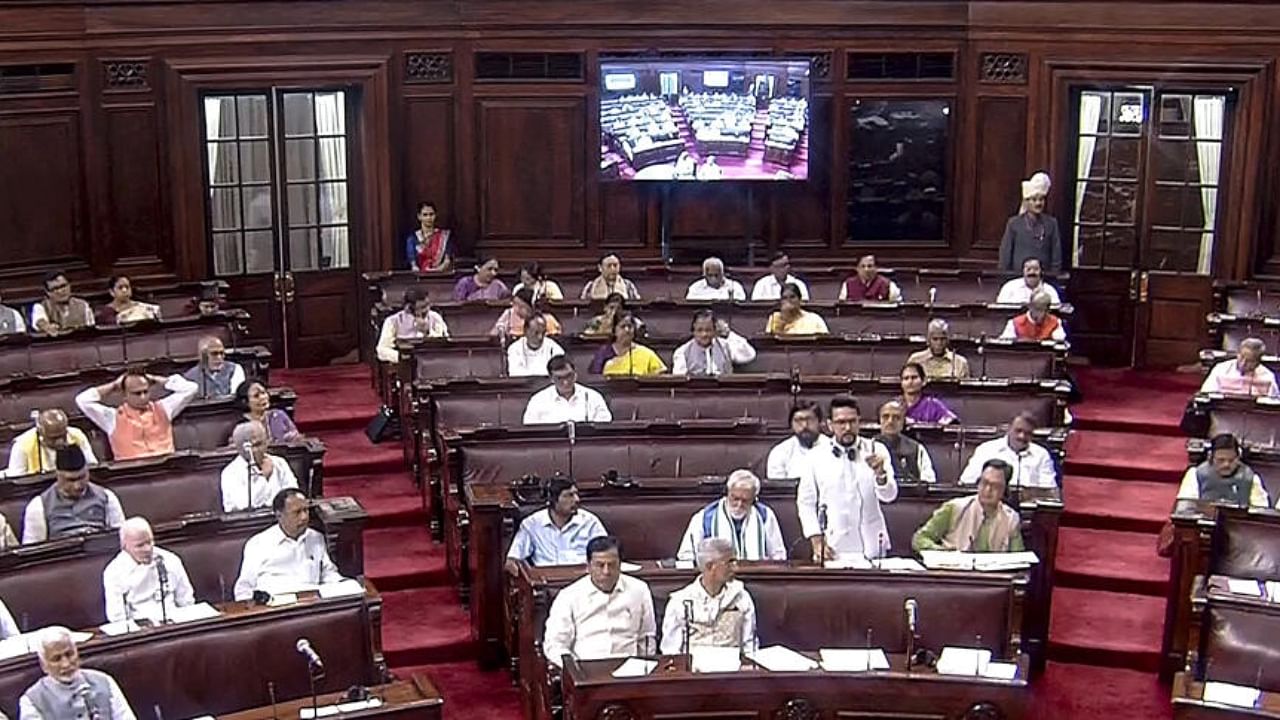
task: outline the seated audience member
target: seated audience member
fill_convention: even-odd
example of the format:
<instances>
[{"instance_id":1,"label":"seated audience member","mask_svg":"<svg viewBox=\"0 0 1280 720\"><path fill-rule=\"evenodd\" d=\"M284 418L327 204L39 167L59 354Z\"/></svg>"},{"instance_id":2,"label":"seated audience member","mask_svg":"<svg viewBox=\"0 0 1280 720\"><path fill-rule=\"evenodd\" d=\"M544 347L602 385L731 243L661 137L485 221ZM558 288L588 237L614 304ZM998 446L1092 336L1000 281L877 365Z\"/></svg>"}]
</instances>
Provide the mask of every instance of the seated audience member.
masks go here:
<instances>
[{"instance_id":1,"label":"seated audience member","mask_svg":"<svg viewBox=\"0 0 1280 720\"><path fill-rule=\"evenodd\" d=\"M151 525L142 517L131 517L121 525L119 532L121 550L106 566L102 574L106 616L109 622L117 622L142 617L157 622L162 620L161 595L166 606L165 613L171 614L174 609L195 604L194 591L181 557L155 545Z\"/></svg>"},{"instance_id":2,"label":"seated audience member","mask_svg":"<svg viewBox=\"0 0 1280 720\"><path fill-rule=\"evenodd\" d=\"M792 284L797 287L803 301L809 301L809 292L806 284L798 278L790 274L791 264L787 253L779 252L771 258L769 274L757 280L753 287L751 301L775 301L780 300L783 287L788 284Z\"/></svg>"},{"instance_id":3,"label":"seated audience member","mask_svg":"<svg viewBox=\"0 0 1280 720\"><path fill-rule=\"evenodd\" d=\"M301 436L295 424L284 409L270 407L271 399L266 385L257 380L249 380L237 389L235 396L236 407L242 411L245 420L261 423L268 430L268 444L287 443Z\"/></svg>"},{"instance_id":4,"label":"seated audience member","mask_svg":"<svg viewBox=\"0 0 1280 720\"><path fill-rule=\"evenodd\" d=\"M385 318L382 324L376 348L377 357L381 362L395 363L399 361L399 352L395 345L398 340L414 340L424 338L449 337L449 332L446 322L439 313L431 309L431 304L426 292L413 288L404 291L401 309Z\"/></svg>"},{"instance_id":5,"label":"seated audience member","mask_svg":"<svg viewBox=\"0 0 1280 720\"><path fill-rule=\"evenodd\" d=\"M599 264L599 275L584 286L580 294L580 299L604 299L615 293L621 295L624 300L640 300L640 295L634 283L620 275L621 262L618 256L611 254L602 258Z\"/></svg>"},{"instance_id":6,"label":"seated audience member","mask_svg":"<svg viewBox=\"0 0 1280 720\"><path fill-rule=\"evenodd\" d=\"M665 373L668 369L664 362L649 348L636 342L637 326L634 316L625 311L615 316L611 336L611 342L602 346L594 355L588 371L594 374L636 376L645 376Z\"/></svg>"},{"instance_id":7,"label":"seated audience member","mask_svg":"<svg viewBox=\"0 0 1280 720\"><path fill-rule=\"evenodd\" d=\"M605 529L598 517L580 506L579 492L573 480L557 475L547 481L547 507L525 517L520 524L507 554L509 565L522 560L534 566L559 565L578 565L586 562L586 548L592 539L606 535Z\"/></svg>"},{"instance_id":8,"label":"seated audience member","mask_svg":"<svg viewBox=\"0 0 1280 720\"><path fill-rule=\"evenodd\" d=\"M108 291L112 300L97 310L95 320L97 325L111 325L124 324L147 320L156 320L160 318L160 306L133 299L131 280L127 276L117 275L111 277L108 282Z\"/></svg>"},{"instance_id":9,"label":"seated audience member","mask_svg":"<svg viewBox=\"0 0 1280 720\"><path fill-rule=\"evenodd\" d=\"M678 347L673 353L672 374L693 376L706 375L714 376L732 374L736 366L752 362L756 357L756 351L746 339L731 330L727 323L717 320L715 313L708 308L695 312L691 327L693 338Z\"/></svg>"},{"instance_id":10,"label":"seated audience member","mask_svg":"<svg viewBox=\"0 0 1280 720\"><path fill-rule=\"evenodd\" d=\"M759 500L760 480L751 470L737 469L730 474L725 483L725 496L707 505L692 516L677 552L677 558L681 560L701 559L698 550L704 541L711 538L718 538L727 543L732 557L750 561L787 559L787 550L776 515L767 505Z\"/></svg>"},{"instance_id":11,"label":"seated audience member","mask_svg":"<svg viewBox=\"0 0 1280 720\"><path fill-rule=\"evenodd\" d=\"M988 460L999 459L1011 465L1013 471L1011 486L1017 488L1024 487L1057 488L1057 481L1054 462L1050 453L1046 448L1032 441L1036 425L1035 418L1026 413L1021 413L1012 419L1006 435L982 443L977 446L960 476L959 484L964 485L976 484Z\"/></svg>"},{"instance_id":12,"label":"seated audience member","mask_svg":"<svg viewBox=\"0 0 1280 720\"><path fill-rule=\"evenodd\" d=\"M822 433L823 414L820 406L812 400L796 400L789 413L789 422L793 436L776 444L767 455L766 472L768 479L788 479L802 477L813 454L820 454L825 451L829 452L830 438Z\"/></svg>"},{"instance_id":13,"label":"seated audience member","mask_svg":"<svg viewBox=\"0 0 1280 720\"><path fill-rule=\"evenodd\" d=\"M946 425L958 421L957 415L938 397L923 392L926 382L925 372L921 364L908 362L902 369L900 375L900 384L902 392L900 400L906 411L906 420L910 423L928 423Z\"/></svg>"},{"instance_id":14,"label":"seated audience member","mask_svg":"<svg viewBox=\"0 0 1280 720\"><path fill-rule=\"evenodd\" d=\"M115 380L86 390L76 396L75 401L81 412L103 431L109 438L113 459L123 460L174 453L172 423L195 396L199 386L180 375L171 375L167 379L131 369ZM150 393L152 384L161 384L171 393L160 400L150 400ZM117 392L123 395L124 403L114 408L102 403L106 397Z\"/></svg>"},{"instance_id":15,"label":"seated audience member","mask_svg":"<svg viewBox=\"0 0 1280 720\"><path fill-rule=\"evenodd\" d=\"M234 587L235 600L249 600L257 590L272 594L312 589L316 586L338 582L344 579L330 558L324 536L319 532L309 527L309 501L301 491L295 488L284 488L271 501L277 523L251 537L244 546L240 571Z\"/></svg>"},{"instance_id":16,"label":"seated audience member","mask_svg":"<svg viewBox=\"0 0 1280 720\"><path fill-rule=\"evenodd\" d=\"M879 410L880 433L873 438L886 447L890 454L896 476L899 481L916 481L928 483L936 483L936 474L927 448L916 440L903 434L906 414L902 401L894 399L884 403Z\"/></svg>"},{"instance_id":17,"label":"seated audience member","mask_svg":"<svg viewBox=\"0 0 1280 720\"><path fill-rule=\"evenodd\" d=\"M947 550L965 552L1021 552L1024 548L1018 512L1002 501L1013 473L1012 467L998 458L984 462L976 495L955 498L944 502L912 536L912 548L918 552L926 550Z\"/></svg>"},{"instance_id":18,"label":"seated audience member","mask_svg":"<svg viewBox=\"0 0 1280 720\"><path fill-rule=\"evenodd\" d=\"M0 303L0 335L17 334L25 333L27 329L26 323L20 311L7 305Z\"/></svg>"},{"instance_id":19,"label":"seated audience member","mask_svg":"<svg viewBox=\"0 0 1280 720\"><path fill-rule=\"evenodd\" d=\"M588 574L562 589L553 600L545 624L543 651L548 663L559 668L565 655L571 655L580 661L651 654L656 648L656 623L651 592L645 581L621 573L621 560L618 540L610 535L592 539L587 546Z\"/></svg>"},{"instance_id":20,"label":"seated audience member","mask_svg":"<svg viewBox=\"0 0 1280 720\"><path fill-rule=\"evenodd\" d=\"M735 578L737 559L733 542L720 537L709 537L699 541L696 560L699 574L691 583L671 594L666 605L663 624L661 650L663 655L678 655L697 647L731 647L747 653L757 650L755 606L743 583Z\"/></svg>"},{"instance_id":21,"label":"seated audience member","mask_svg":"<svg viewBox=\"0 0 1280 720\"><path fill-rule=\"evenodd\" d=\"M897 498L898 490L891 457L885 447L872 439L859 437L860 413L856 400L851 397L837 397L831 400L827 422L832 435L832 442L827 451L814 453L797 486L796 504L803 534L810 541L815 561L872 559L885 556L891 548L886 522L880 504L893 502Z\"/></svg>"},{"instance_id":22,"label":"seated audience member","mask_svg":"<svg viewBox=\"0 0 1280 720\"><path fill-rule=\"evenodd\" d=\"M690 153L686 151L682 151L678 157L673 170L673 177L676 179L683 179L690 180L695 179L695 175L697 166L695 161Z\"/></svg>"},{"instance_id":23,"label":"seated audience member","mask_svg":"<svg viewBox=\"0 0 1280 720\"><path fill-rule=\"evenodd\" d=\"M475 301L502 300L510 297L510 291L503 281L497 277L499 270L499 264L497 259L492 257L485 257L481 263L475 266L475 272L459 279L454 286L452 297L456 301Z\"/></svg>"},{"instance_id":24,"label":"seated audience member","mask_svg":"<svg viewBox=\"0 0 1280 720\"><path fill-rule=\"evenodd\" d=\"M525 332L525 325L528 319L536 314L540 315L544 321L546 334L559 335L561 331L561 326L554 316L548 313L539 313L535 310L533 292L530 288L522 288L512 295L511 306L502 312L488 333L492 337L521 337Z\"/></svg>"},{"instance_id":25,"label":"seated audience member","mask_svg":"<svg viewBox=\"0 0 1280 720\"><path fill-rule=\"evenodd\" d=\"M198 396L202 398L221 398L232 397L245 379L245 373L242 366L237 363L226 360L226 350L222 340L215 336L204 336L198 342L199 363L185 372L184 377L198 386Z\"/></svg>"},{"instance_id":26,"label":"seated audience member","mask_svg":"<svg viewBox=\"0 0 1280 720\"><path fill-rule=\"evenodd\" d=\"M1261 477L1255 473L1251 467L1240 460L1241 450L1237 438L1229 433L1215 435L1210 441L1208 457L1197 465L1188 468L1182 479L1177 496L1178 500L1199 500L1242 507L1270 507L1269 498Z\"/></svg>"},{"instance_id":27,"label":"seated audience member","mask_svg":"<svg viewBox=\"0 0 1280 720\"><path fill-rule=\"evenodd\" d=\"M124 522L124 514L119 500L114 492L90 481L84 454L75 446L69 446L58 450L55 460L56 468L54 482L40 494L30 500L25 508L22 532L22 544L32 544L76 535L93 533L119 527Z\"/></svg>"},{"instance_id":28,"label":"seated audience member","mask_svg":"<svg viewBox=\"0 0 1280 720\"><path fill-rule=\"evenodd\" d=\"M20 434L13 440L5 476L12 477L48 472L54 469L56 452L60 449L72 445L79 447L89 465L98 463L87 435L79 429L69 425L65 412L58 408L50 408L39 412L33 427Z\"/></svg>"},{"instance_id":29,"label":"seated audience member","mask_svg":"<svg viewBox=\"0 0 1280 720\"><path fill-rule=\"evenodd\" d=\"M772 313L767 320L765 332L771 335L813 335L828 334L829 330L824 320L817 314L804 309L802 297L798 287L788 283L782 290L779 310Z\"/></svg>"},{"instance_id":30,"label":"seated audience member","mask_svg":"<svg viewBox=\"0 0 1280 720\"><path fill-rule=\"evenodd\" d=\"M532 395L526 407L522 421L524 425L539 424L557 424L567 422L611 422L612 415L603 397L599 392L577 383L577 375L572 362L566 355L560 355L550 359L547 366L552 384Z\"/></svg>"},{"instance_id":31,"label":"seated audience member","mask_svg":"<svg viewBox=\"0 0 1280 720\"><path fill-rule=\"evenodd\" d=\"M298 488L298 481L289 463L284 459L267 452L268 437L266 428L260 422L248 421L236 425L231 436L231 446L236 449L238 455L221 470L220 481L223 510L228 513L268 506L281 490L288 488Z\"/></svg>"},{"instance_id":32,"label":"seated audience member","mask_svg":"<svg viewBox=\"0 0 1280 720\"><path fill-rule=\"evenodd\" d=\"M18 538L7 519L2 515L0 515L0 551L6 550L16 547L19 543Z\"/></svg>"},{"instance_id":33,"label":"seated audience member","mask_svg":"<svg viewBox=\"0 0 1280 720\"><path fill-rule=\"evenodd\" d=\"M1049 175L1038 171L1029 179L1021 183L1022 201L1018 215L1008 218L999 251L999 269L1005 272L1016 272L1030 256L1040 260L1042 266L1051 273L1058 273L1061 269L1061 243L1057 220L1044 212L1047 195L1051 187Z\"/></svg>"},{"instance_id":34,"label":"seated audience member","mask_svg":"<svg viewBox=\"0 0 1280 720\"><path fill-rule=\"evenodd\" d=\"M703 164L699 166L696 172L696 179L706 181L723 179L724 174L723 169L717 162L714 156L708 156Z\"/></svg>"},{"instance_id":35,"label":"seated audience member","mask_svg":"<svg viewBox=\"0 0 1280 720\"><path fill-rule=\"evenodd\" d=\"M1049 295L1052 305L1058 305L1061 301L1058 291L1050 284L1042 281L1042 273L1040 260L1034 257L1028 257L1023 261L1021 277L1009 280L1002 287L998 294L996 302L1002 304L1027 305L1035 292L1042 291Z\"/></svg>"},{"instance_id":36,"label":"seated audience member","mask_svg":"<svg viewBox=\"0 0 1280 720\"><path fill-rule=\"evenodd\" d=\"M406 260L409 268L416 272L449 271L452 266L452 249L450 245L450 231L436 226L438 215L434 202L425 201L418 204L416 215L419 227L406 238L405 245Z\"/></svg>"},{"instance_id":37,"label":"seated audience member","mask_svg":"<svg viewBox=\"0 0 1280 720\"><path fill-rule=\"evenodd\" d=\"M617 316L628 309L625 298L619 293L611 293L606 299L601 313L592 317L587 323L582 332L582 337L608 337L612 330L614 321ZM643 321L636 317L637 329L643 328Z\"/></svg>"},{"instance_id":38,"label":"seated audience member","mask_svg":"<svg viewBox=\"0 0 1280 720\"><path fill-rule=\"evenodd\" d=\"M519 282L512 290L513 295L517 294L523 287L531 290L533 297L533 303L548 301L562 301L564 297L560 286L554 281L546 278L540 263L533 261L522 266L519 275Z\"/></svg>"},{"instance_id":39,"label":"seated audience member","mask_svg":"<svg viewBox=\"0 0 1280 720\"><path fill-rule=\"evenodd\" d=\"M70 630L60 626L50 626L39 631L36 650L43 676L22 693L19 702L19 720L132 720L136 720L136 716L116 681L107 673L82 667L75 640Z\"/></svg>"},{"instance_id":40,"label":"seated audience member","mask_svg":"<svg viewBox=\"0 0 1280 720\"><path fill-rule=\"evenodd\" d=\"M507 373L509 377L544 376L548 374L547 366L551 358L565 354L563 348L553 339L547 337L547 323L542 314L535 314L525 321L524 335L507 346Z\"/></svg>"},{"instance_id":41,"label":"seated audience member","mask_svg":"<svg viewBox=\"0 0 1280 720\"><path fill-rule=\"evenodd\" d=\"M216 285L206 284L201 287L199 293L191 298L185 307L182 315L188 315L209 316L224 310L225 300L221 295L220 289Z\"/></svg>"},{"instance_id":42,"label":"seated audience member","mask_svg":"<svg viewBox=\"0 0 1280 720\"><path fill-rule=\"evenodd\" d=\"M1027 311L1014 317L1007 322L1000 336L1003 339L1038 341L1050 340L1061 341L1067 340L1065 330L1059 318L1050 312L1051 298L1046 292L1035 292L1029 301Z\"/></svg>"},{"instance_id":43,"label":"seated audience member","mask_svg":"<svg viewBox=\"0 0 1280 720\"><path fill-rule=\"evenodd\" d=\"M897 285L878 272L875 255L864 255L859 260L855 274L846 279L841 288L838 299L843 302L901 302L901 292Z\"/></svg>"},{"instance_id":44,"label":"seated audience member","mask_svg":"<svg viewBox=\"0 0 1280 720\"><path fill-rule=\"evenodd\" d=\"M73 297L70 283L65 274L57 271L52 271L44 277L45 298L31 306L31 327L37 332L52 335L84 327L95 325L95 317L88 303L82 299Z\"/></svg>"},{"instance_id":45,"label":"seated audience member","mask_svg":"<svg viewBox=\"0 0 1280 720\"><path fill-rule=\"evenodd\" d=\"M0 600L0 640L18 636L22 634L21 630L15 620L13 616L4 603Z\"/></svg>"},{"instance_id":46,"label":"seated audience member","mask_svg":"<svg viewBox=\"0 0 1280 720\"><path fill-rule=\"evenodd\" d=\"M968 359L949 348L949 325L945 320L938 318L930 321L927 327L927 347L910 355L907 360L908 363L917 363L923 366L927 379L948 378L964 379L970 376Z\"/></svg>"},{"instance_id":47,"label":"seated audience member","mask_svg":"<svg viewBox=\"0 0 1280 720\"><path fill-rule=\"evenodd\" d=\"M686 291L686 300L746 301L746 295L743 286L736 280L726 277L725 266L721 259L714 257L710 257L702 262L703 276L691 284Z\"/></svg>"},{"instance_id":48,"label":"seated audience member","mask_svg":"<svg viewBox=\"0 0 1280 720\"><path fill-rule=\"evenodd\" d=\"M1261 363L1266 351L1265 343L1259 338L1252 337L1244 339L1239 345L1236 358L1225 360L1215 365L1207 375L1200 389L1201 392L1253 396L1280 397L1274 372Z\"/></svg>"}]
</instances>

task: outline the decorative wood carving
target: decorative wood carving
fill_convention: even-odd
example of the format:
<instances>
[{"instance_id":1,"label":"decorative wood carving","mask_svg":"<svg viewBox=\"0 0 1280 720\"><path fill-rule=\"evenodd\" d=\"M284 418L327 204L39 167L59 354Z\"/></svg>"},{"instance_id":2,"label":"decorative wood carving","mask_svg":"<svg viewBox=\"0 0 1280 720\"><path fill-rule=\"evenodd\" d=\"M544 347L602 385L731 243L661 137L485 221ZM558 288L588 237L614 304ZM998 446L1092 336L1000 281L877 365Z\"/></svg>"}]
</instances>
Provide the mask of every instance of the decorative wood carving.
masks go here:
<instances>
[{"instance_id":1,"label":"decorative wood carving","mask_svg":"<svg viewBox=\"0 0 1280 720\"><path fill-rule=\"evenodd\" d=\"M811 55L811 73L812 79L824 81L830 79L833 57L831 52L819 52Z\"/></svg>"},{"instance_id":2,"label":"decorative wood carving","mask_svg":"<svg viewBox=\"0 0 1280 720\"><path fill-rule=\"evenodd\" d=\"M797 698L789 701L773 712L773 720L818 720L820 714L810 701L802 698Z\"/></svg>"},{"instance_id":3,"label":"decorative wood carving","mask_svg":"<svg viewBox=\"0 0 1280 720\"><path fill-rule=\"evenodd\" d=\"M982 83L1003 84L1027 84L1028 55L1017 53L984 53L981 57L981 79Z\"/></svg>"},{"instance_id":4,"label":"decorative wood carving","mask_svg":"<svg viewBox=\"0 0 1280 720\"><path fill-rule=\"evenodd\" d=\"M447 52L405 52L404 81L408 83L450 83L453 79L452 54Z\"/></svg>"},{"instance_id":5,"label":"decorative wood carving","mask_svg":"<svg viewBox=\"0 0 1280 720\"><path fill-rule=\"evenodd\" d=\"M146 59L136 60L122 60L104 60L102 63L104 75L104 86L109 91L146 91L150 89L149 80L149 63Z\"/></svg>"}]
</instances>

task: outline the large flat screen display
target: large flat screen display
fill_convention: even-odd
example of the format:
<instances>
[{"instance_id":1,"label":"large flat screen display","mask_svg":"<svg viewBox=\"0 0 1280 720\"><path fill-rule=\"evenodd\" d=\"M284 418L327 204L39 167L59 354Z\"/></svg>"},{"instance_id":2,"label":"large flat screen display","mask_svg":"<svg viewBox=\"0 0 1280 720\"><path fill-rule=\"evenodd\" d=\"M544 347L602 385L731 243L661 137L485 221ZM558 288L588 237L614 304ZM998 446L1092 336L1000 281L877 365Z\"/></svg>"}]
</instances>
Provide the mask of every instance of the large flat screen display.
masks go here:
<instances>
[{"instance_id":1,"label":"large flat screen display","mask_svg":"<svg viewBox=\"0 0 1280 720\"><path fill-rule=\"evenodd\" d=\"M719 58L621 58L602 60L600 70L601 175L606 180L704 181L745 180L804 180L808 178L810 123L810 63L809 59Z\"/></svg>"}]
</instances>

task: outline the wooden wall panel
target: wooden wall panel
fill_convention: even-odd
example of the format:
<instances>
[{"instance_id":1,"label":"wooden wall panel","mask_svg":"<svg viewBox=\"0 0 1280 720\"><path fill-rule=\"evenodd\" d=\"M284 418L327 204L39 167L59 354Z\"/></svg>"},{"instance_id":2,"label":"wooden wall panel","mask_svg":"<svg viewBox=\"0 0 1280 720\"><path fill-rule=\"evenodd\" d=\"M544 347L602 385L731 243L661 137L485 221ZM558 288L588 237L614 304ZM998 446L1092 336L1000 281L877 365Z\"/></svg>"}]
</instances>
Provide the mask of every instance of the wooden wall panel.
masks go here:
<instances>
[{"instance_id":1,"label":"wooden wall panel","mask_svg":"<svg viewBox=\"0 0 1280 720\"><path fill-rule=\"evenodd\" d=\"M620 182L599 182L600 212L600 246L606 248L629 248L644 247L648 244L647 201L647 193L642 183Z\"/></svg>"},{"instance_id":2,"label":"wooden wall panel","mask_svg":"<svg viewBox=\"0 0 1280 720\"><path fill-rule=\"evenodd\" d=\"M814 95L810 110L810 127L808 137L808 180L802 184L782 183L772 188L773 199L771 210L772 227L770 249L775 250L781 247L821 252L830 247L831 169L833 103L830 95Z\"/></svg>"},{"instance_id":3,"label":"wooden wall panel","mask_svg":"<svg viewBox=\"0 0 1280 720\"><path fill-rule=\"evenodd\" d=\"M428 200L436 203L441 227L456 228L460 213L455 192L454 103L451 97L444 96L406 97L403 104L403 152L400 156L401 180L400 206L403 217L392 218L390 226L399 230L398 238L412 231L417 226L414 213L417 203ZM400 263L401 243L396 243L394 249L396 260Z\"/></svg>"},{"instance_id":4,"label":"wooden wall panel","mask_svg":"<svg viewBox=\"0 0 1280 720\"><path fill-rule=\"evenodd\" d=\"M156 108L152 102L133 105L110 106L105 109L105 158L108 177L108 210L112 250L116 264L135 265L153 263L159 268L172 266L173 246L168 240L169 221L165 208L159 149L159 131Z\"/></svg>"},{"instance_id":5,"label":"wooden wall panel","mask_svg":"<svg viewBox=\"0 0 1280 720\"><path fill-rule=\"evenodd\" d=\"M974 186L975 202L975 239L971 255L983 255L995 258L1007 219L1017 211L1021 180L1026 177L1027 103L1025 99L1017 97L983 97L978 100L975 120L977 140L974 150L976 173Z\"/></svg>"},{"instance_id":6,"label":"wooden wall panel","mask_svg":"<svg viewBox=\"0 0 1280 720\"><path fill-rule=\"evenodd\" d=\"M87 247L82 234L82 204L80 123L78 111L67 110L50 112L40 111L8 115L0 113L0 235L4 239L4 252L0 258L0 266L19 268L85 256Z\"/></svg>"},{"instance_id":7,"label":"wooden wall panel","mask_svg":"<svg viewBox=\"0 0 1280 720\"><path fill-rule=\"evenodd\" d=\"M585 102L582 98L503 98L476 99L477 168L481 247L494 248L505 246L582 247L586 242L583 202L586 160L584 148Z\"/></svg>"}]
</instances>

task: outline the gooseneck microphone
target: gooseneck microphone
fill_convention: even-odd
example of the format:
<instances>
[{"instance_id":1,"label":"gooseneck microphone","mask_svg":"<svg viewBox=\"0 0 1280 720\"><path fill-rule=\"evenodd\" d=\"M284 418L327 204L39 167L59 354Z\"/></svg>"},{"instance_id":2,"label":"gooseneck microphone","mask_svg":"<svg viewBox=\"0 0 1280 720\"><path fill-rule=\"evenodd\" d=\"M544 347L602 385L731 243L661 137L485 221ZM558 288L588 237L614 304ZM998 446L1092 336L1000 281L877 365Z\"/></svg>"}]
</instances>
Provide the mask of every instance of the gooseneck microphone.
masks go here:
<instances>
[{"instance_id":1,"label":"gooseneck microphone","mask_svg":"<svg viewBox=\"0 0 1280 720\"><path fill-rule=\"evenodd\" d=\"M915 648L918 631L918 603L916 599L912 598L907 598L904 603L904 611L907 629L907 636L906 640L907 654L906 667L909 672L914 662Z\"/></svg>"},{"instance_id":2,"label":"gooseneck microphone","mask_svg":"<svg viewBox=\"0 0 1280 720\"><path fill-rule=\"evenodd\" d=\"M693 601L690 599L683 600L684 624L681 650L682 654L689 654L691 649L691 642L693 615Z\"/></svg>"},{"instance_id":3,"label":"gooseneck microphone","mask_svg":"<svg viewBox=\"0 0 1280 720\"><path fill-rule=\"evenodd\" d=\"M309 666L315 669L323 669L323 663L320 657L311 645L308 639L304 638L299 638L296 643L295 647L298 653L302 654L307 659Z\"/></svg>"},{"instance_id":4,"label":"gooseneck microphone","mask_svg":"<svg viewBox=\"0 0 1280 720\"><path fill-rule=\"evenodd\" d=\"M159 584L161 615L161 623L167 625L169 621L167 613L167 608L166 597L168 593L167 589L169 577L166 565L162 556L157 553L155 557L155 562Z\"/></svg>"},{"instance_id":5,"label":"gooseneck microphone","mask_svg":"<svg viewBox=\"0 0 1280 720\"><path fill-rule=\"evenodd\" d=\"M820 532L820 543L819 566L825 568L827 545L828 507L826 503L821 503L818 507L818 517Z\"/></svg>"}]
</instances>

